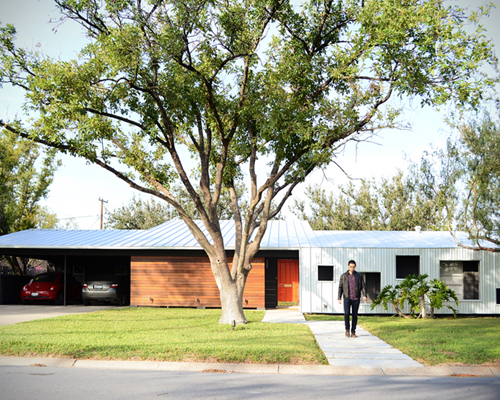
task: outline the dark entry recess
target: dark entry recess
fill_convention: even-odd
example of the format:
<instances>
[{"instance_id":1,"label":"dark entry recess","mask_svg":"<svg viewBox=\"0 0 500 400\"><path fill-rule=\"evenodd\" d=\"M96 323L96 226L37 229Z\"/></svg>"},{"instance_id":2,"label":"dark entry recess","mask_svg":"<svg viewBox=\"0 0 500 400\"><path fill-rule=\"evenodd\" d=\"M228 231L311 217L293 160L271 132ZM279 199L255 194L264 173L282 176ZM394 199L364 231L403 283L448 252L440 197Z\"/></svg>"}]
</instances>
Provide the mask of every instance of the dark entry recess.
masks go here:
<instances>
[{"instance_id":1,"label":"dark entry recess","mask_svg":"<svg viewBox=\"0 0 500 400\"><path fill-rule=\"evenodd\" d=\"M365 279L367 299L367 302L372 302L379 296L381 289L381 283L380 285L381 278L381 274L378 272L368 272L363 274Z\"/></svg>"},{"instance_id":2,"label":"dark entry recess","mask_svg":"<svg viewBox=\"0 0 500 400\"><path fill-rule=\"evenodd\" d=\"M278 304L277 289L277 258L266 258L265 271L265 308L276 308Z\"/></svg>"}]
</instances>

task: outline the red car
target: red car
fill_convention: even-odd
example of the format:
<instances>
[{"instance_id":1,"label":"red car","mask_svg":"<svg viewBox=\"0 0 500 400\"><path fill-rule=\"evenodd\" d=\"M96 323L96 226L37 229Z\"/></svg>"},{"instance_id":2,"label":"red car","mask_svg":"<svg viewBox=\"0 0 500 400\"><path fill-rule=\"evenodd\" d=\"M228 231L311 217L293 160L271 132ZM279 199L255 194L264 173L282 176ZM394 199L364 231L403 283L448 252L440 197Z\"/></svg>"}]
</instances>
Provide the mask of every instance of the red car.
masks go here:
<instances>
[{"instance_id":1,"label":"red car","mask_svg":"<svg viewBox=\"0 0 500 400\"><path fill-rule=\"evenodd\" d=\"M21 299L23 304L27 304L40 301L53 301L55 305L60 305L64 304L64 273L44 273L35 276L30 282L21 289ZM71 275L67 273L66 278L66 302L81 302L82 288L81 284Z\"/></svg>"}]
</instances>

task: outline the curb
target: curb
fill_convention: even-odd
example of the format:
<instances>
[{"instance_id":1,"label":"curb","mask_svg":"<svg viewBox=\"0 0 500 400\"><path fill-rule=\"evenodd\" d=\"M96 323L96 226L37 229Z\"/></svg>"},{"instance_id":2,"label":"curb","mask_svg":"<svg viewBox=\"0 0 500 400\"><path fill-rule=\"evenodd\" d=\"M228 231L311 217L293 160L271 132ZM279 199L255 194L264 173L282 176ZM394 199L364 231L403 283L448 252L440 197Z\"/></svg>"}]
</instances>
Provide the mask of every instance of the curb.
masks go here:
<instances>
[{"instance_id":1,"label":"curb","mask_svg":"<svg viewBox=\"0 0 500 400\"><path fill-rule=\"evenodd\" d=\"M232 373L275 374L327 375L339 375L348 376L352 375L405 376L441 376L464 377L500 377L500 367L491 366L429 366L406 368L380 368L344 367L317 365L264 364L203 363L183 362L137 361L102 360L84 360L57 358L0 356L0 366L19 366L96 369L132 370L178 372Z\"/></svg>"}]
</instances>

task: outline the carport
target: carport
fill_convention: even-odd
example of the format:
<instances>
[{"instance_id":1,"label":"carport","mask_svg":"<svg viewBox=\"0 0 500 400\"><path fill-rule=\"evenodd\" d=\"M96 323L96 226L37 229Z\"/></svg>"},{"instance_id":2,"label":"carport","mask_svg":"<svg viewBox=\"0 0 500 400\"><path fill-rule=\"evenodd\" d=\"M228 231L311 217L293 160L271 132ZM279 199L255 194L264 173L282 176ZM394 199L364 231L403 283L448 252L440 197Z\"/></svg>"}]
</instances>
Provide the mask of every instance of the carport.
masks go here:
<instances>
[{"instance_id":1,"label":"carport","mask_svg":"<svg viewBox=\"0 0 500 400\"><path fill-rule=\"evenodd\" d=\"M118 273L130 277L130 264L131 254L125 250L116 245L118 239L126 237L131 231L102 231L28 230L0 237L0 255L23 257L48 261L55 271L64 273L64 305L67 305L66 283L68 274L73 275L78 281L83 282L87 274L96 273ZM13 285L17 288L10 287L11 291L19 291L25 283L21 279L16 286L12 277L4 275L2 286ZM5 299L3 294L0 298L0 304L12 304L12 300ZM6 292L0 288L0 294ZM110 242L115 245L110 248Z\"/></svg>"}]
</instances>

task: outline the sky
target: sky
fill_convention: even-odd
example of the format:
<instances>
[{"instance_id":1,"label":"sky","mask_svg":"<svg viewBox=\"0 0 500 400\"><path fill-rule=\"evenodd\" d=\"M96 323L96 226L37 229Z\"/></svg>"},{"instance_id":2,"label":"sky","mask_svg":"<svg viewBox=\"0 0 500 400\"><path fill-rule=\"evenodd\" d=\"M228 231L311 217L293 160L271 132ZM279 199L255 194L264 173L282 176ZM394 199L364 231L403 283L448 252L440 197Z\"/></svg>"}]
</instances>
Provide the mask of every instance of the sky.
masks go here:
<instances>
[{"instance_id":1,"label":"sky","mask_svg":"<svg viewBox=\"0 0 500 400\"><path fill-rule=\"evenodd\" d=\"M406 169L408 159L418 162L424 150L429 150L431 146L438 148L445 145L450 129L444 121L450 109L443 107L440 111L427 107L422 109L418 104L406 104L403 121L411 123L411 130L384 130L370 142L356 145L350 143L336 161L353 179L389 177L395 174L397 169ZM112 210L127 204L133 196L147 198L98 166L90 165L84 160L62 155L60 158L63 164L55 174L48 198L41 203L53 210L62 221L74 217L80 229L99 229L100 199L106 200L105 211ZM77 51L87 42L82 32L75 24L66 23L58 24L59 13L51 0L0 0L0 21L4 26L7 22L14 24L18 32L17 44L33 48L39 46L44 53L63 59L76 58ZM327 191L334 191L338 184L346 184L348 179L338 167L333 164L323 170L315 172L309 176L305 183L295 189L294 196L303 199L305 186L309 184L318 184ZM6 120L22 115L21 107L23 98L22 92L5 85L0 90L0 118ZM495 44L500 42L500 8L496 8L483 23L487 31L486 36L492 39ZM460 0L452 2L473 9L485 4L483 0ZM286 205L285 217L294 218ZM495 6L500 7L500 0L494 0ZM288 206L293 204L290 198ZM492 109L492 105L484 105Z\"/></svg>"}]
</instances>

